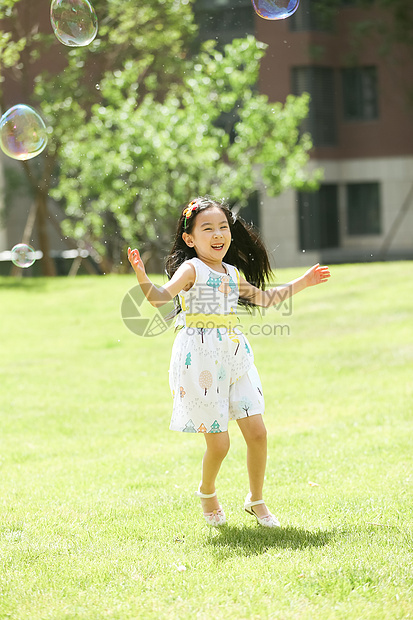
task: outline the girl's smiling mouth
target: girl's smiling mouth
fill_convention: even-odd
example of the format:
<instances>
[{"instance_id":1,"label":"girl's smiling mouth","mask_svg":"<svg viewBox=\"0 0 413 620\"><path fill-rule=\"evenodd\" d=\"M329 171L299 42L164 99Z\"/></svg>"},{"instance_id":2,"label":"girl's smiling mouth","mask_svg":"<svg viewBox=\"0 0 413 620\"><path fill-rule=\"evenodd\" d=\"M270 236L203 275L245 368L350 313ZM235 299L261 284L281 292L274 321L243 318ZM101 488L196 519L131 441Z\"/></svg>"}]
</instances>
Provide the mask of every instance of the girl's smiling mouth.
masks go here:
<instances>
[{"instance_id":1,"label":"girl's smiling mouth","mask_svg":"<svg viewBox=\"0 0 413 620\"><path fill-rule=\"evenodd\" d=\"M224 246L223 242L222 244L218 244L210 246L215 250L221 250Z\"/></svg>"}]
</instances>

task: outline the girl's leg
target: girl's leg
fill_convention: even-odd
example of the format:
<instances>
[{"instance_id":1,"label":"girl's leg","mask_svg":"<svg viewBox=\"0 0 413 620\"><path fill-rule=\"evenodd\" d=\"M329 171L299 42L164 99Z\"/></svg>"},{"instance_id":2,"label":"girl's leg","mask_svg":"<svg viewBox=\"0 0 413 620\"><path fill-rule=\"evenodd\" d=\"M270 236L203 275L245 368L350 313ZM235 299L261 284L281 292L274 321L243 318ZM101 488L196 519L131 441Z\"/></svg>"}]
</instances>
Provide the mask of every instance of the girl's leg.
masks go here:
<instances>
[{"instance_id":1,"label":"girl's leg","mask_svg":"<svg viewBox=\"0 0 413 620\"><path fill-rule=\"evenodd\" d=\"M229 436L227 431L219 433L205 433L206 449L203 459L202 468L202 478L200 488L200 492L207 494L212 494L215 490L215 481L223 460L227 454L229 449ZM218 498L216 496L209 499L201 499L203 512L211 512L219 508Z\"/></svg>"},{"instance_id":2,"label":"girl's leg","mask_svg":"<svg viewBox=\"0 0 413 620\"><path fill-rule=\"evenodd\" d=\"M267 432L261 415L253 415L253 416L242 418L237 421L247 445L247 465L251 496L251 501L263 499L262 495L267 457ZM254 506L254 511L260 518L270 513L265 504Z\"/></svg>"}]
</instances>

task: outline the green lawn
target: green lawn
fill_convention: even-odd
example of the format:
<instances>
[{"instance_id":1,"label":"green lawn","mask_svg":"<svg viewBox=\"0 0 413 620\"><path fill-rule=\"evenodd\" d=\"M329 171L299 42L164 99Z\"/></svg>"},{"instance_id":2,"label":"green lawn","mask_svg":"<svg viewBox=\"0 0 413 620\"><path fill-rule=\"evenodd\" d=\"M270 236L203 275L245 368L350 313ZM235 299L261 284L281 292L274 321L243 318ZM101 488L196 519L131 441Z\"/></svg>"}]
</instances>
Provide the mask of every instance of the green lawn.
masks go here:
<instances>
[{"instance_id":1,"label":"green lawn","mask_svg":"<svg viewBox=\"0 0 413 620\"><path fill-rule=\"evenodd\" d=\"M263 530L241 509L247 489L245 446L235 423L230 428L232 445L216 486L229 522L222 530L209 530L203 521L199 500L192 495L198 484L204 443L202 436L169 432L171 405L167 373L174 330L154 338L140 338L127 330L120 317L121 299L136 283L134 276L79 277L72 279L0 279L0 618L18 620L189 619L413 619L412 521L413 305L412 263L392 263L334 266L330 283L306 291L294 298L291 316L275 310L242 321L248 331L253 324L260 333L249 337L265 390L269 451L265 498L283 525L278 531ZM277 271L279 283L299 275L300 269ZM274 335L263 335L278 325Z\"/></svg>"}]
</instances>

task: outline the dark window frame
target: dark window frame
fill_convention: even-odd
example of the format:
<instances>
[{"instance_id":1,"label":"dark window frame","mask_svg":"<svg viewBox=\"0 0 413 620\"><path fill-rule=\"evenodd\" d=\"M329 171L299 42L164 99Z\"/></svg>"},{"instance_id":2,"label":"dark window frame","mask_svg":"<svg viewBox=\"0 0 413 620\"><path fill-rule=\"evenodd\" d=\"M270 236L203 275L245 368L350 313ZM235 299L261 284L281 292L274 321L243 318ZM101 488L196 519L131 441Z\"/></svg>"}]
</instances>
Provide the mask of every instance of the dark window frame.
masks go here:
<instances>
[{"instance_id":1,"label":"dark window frame","mask_svg":"<svg viewBox=\"0 0 413 620\"><path fill-rule=\"evenodd\" d=\"M288 23L290 32L323 32L332 33L334 30L334 24L337 10L336 7L327 7L324 11L320 11L317 7L317 2L314 0L301 0L298 8L295 13L288 18Z\"/></svg>"},{"instance_id":2,"label":"dark window frame","mask_svg":"<svg viewBox=\"0 0 413 620\"><path fill-rule=\"evenodd\" d=\"M246 35L255 33L255 13L250 0L196 0L193 6L195 20L199 26L199 32L198 37L201 41L213 38L217 40L222 45L230 42L235 38L244 38Z\"/></svg>"},{"instance_id":3,"label":"dark window frame","mask_svg":"<svg viewBox=\"0 0 413 620\"><path fill-rule=\"evenodd\" d=\"M291 72L292 91L294 95L299 96L305 92L309 93L311 98L308 117L302 122L302 130L311 133L314 147L338 147L337 89L337 81L336 70L331 66L309 65L292 67Z\"/></svg>"},{"instance_id":4,"label":"dark window frame","mask_svg":"<svg viewBox=\"0 0 413 620\"><path fill-rule=\"evenodd\" d=\"M340 247L339 204L339 184L335 183L323 183L317 192L297 192L297 199L299 246L301 251L315 251Z\"/></svg>"},{"instance_id":5,"label":"dark window frame","mask_svg":"<svg viewBox=\"0 0 413 620\"><path fill-rule=\"evenodd\" d=\"M362 122L375 121L379 119L379 96L378 73L377 67L373 65L358 67L348 67L340 69L341 77L342 103L342 112L343 120L347 122Z\"/></svg>"},{"instance_id":6,"label":"dark window frame","mask_svg":"<svg viewBox=\"0 0 413 620\"><path fill-rule=\"evenodd\" d=\"M347 227L346 234L350 237L373 236L382 235L382 214L381 183L370 181L368 182L346 183L345 187L346 197L346 219Z\"/></svg>"}]
</instances>

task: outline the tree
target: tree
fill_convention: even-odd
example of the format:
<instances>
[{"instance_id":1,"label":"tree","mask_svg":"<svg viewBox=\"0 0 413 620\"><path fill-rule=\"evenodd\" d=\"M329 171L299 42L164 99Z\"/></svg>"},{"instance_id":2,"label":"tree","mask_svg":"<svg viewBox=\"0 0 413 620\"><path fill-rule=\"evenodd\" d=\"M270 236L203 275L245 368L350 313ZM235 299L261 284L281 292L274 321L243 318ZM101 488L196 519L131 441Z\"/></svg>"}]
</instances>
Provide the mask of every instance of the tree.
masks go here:
<instances>
[{"instance_id":1,"label":"tree","mask_svg":"<svg viewBox=\"0 0 413 620\"><path fill-rule=\"evenodd\" d=\"M239 405L238 403L239 408L245 412L247 417L249 417L249 409L250 409L252 405L252 401L248 398L247 397L243 397L243 399L239 401Z\"/></svg>"},{"instance_id":2,"label":"tree","mask_svg":"<svg viewBox=\"0 0 413 620\"><path fill-rule=\"evenodd\" d=\"M221 364L220 368L217 373L217 381L224 381L227 375L226 371L223 365ZM217 393L219 393L219 385L217 382ZM219 334L219 330L217 330L218 332Z\"/></svg>"},{"instance_id":3,"label":"tree","mask_svg":"<svg viewBox=\"0 0 413 620\"><path fill-rule=\"evenodd\" d=\"M308 97L289 97L285 105L269 103L266 97L256 93L255 86L264 46L251 37L233 41L221 54L211 42L195 57L182 61L185 67L183 81L173 85L162 99L156 99L151 92L140 98L140 75L147 67L131 61L119 75L109 75L99 84L104 103L93 105L89 121L78 126L68 135L61 152L61 173L59 186L53 196L65 200L71 219L65 231L76 237L91 236L101 252L110 252L111 239L117 238L118 249L136 243L142 250L165 253L180 210L191 197L206 193L225 197L242 207L256 188L256 166L260 168L270 194L276 195L288 187L307 188L316 186L317 174L310 178L305 170L311 143L309 135L299 135L299 125L308 112ZM234 112L236 138L231 142L230 135L219 124L222 113Z\"/></svg>"},{"instance_id":4,"label":"tree","mask_svg":"<svg viewBox=\"0 0 413 620\"><path fill-rule=\"evenodd\" d=\"M183 427L183 432L194 433L196 433L197 432L195 427L193 421L190 419L186 424L184 428Z\"/></svg>"},{"instance_id":5,"label":"tree","mask_svg":"<svg viewBox=\"0 0 413 620\"><path fill-rule=\"evenodd\" d=\"M2 27L0 30L0 110L2 115L6 108L6 104L4 95L5 71L9 70L13 68L18 70L23 53L26 48L32 44L36 37L36 29L34 24L29 32L23 32L21 27L18 27L19 22L17 18L17 6L20 0L3 0L0 10L0 23ZM45 188L47 190L46 185L34 176L28 163L23 161L23 166L31 187L36 195L35 200L35 211L37 216L40 246L44 255L44 259L45 271L50 275L54 275L54 267L49 257L49 249L45 232L46 223L45 218L46 213L44 209L45 204L43 198ZM45 176L51 175L48 165ZM6 24L10 27L10 30L3 29Z\"/></svg>"},{"instance_id":6,"label":"tree","mask_svg":"<svg viewBox=\"0 0 413 620\"><path fill-rule=\"evenodd\" d=\"M205 370L200 373L199 378L199 383L200 387L204 390L204 395L206 395L209 388L211 388L213 382L213 378L211 372L207 370Z\"/></svg>"},{"instance_id":7,"label":"tree","mask_svg":"<svg viewBox=\"0 0 413 620\"><path fill-rule=\"evenodd\" d=\"M43 271L45 275L55 275L54 263L50 258L46 225L49 218L47 200L57 169L62 141L73 128L84 123L90 112L90 106L101 98L96 86L108 70L113 76L132 58L141 64L141 93L151 91L156 96L168 89L168 85L181 76L174 60L185 55L195 32L190 2L183 4L171 1L153 0L149 3L142 3L138 0L93 0L100 26L98 38L86 48L67 48L57 41L54 35L41 33L41 22L47 21L50 0L36 0L36 8L31 0L2 0L0 11L0 66L6 69L12 67L14 72L1 75L0 104L3 112L9 104L7 98L8 89L5 80L19 82L25 97L25 101L40 109L48 125L50 135L48 147L43 156L22 164L30 184L35 205L40 248L43 252ZM44 61L62 54L65 60L63 70L55 73L35 69ZM102 253L103 269L109 270L106 253ZM29 76L32 76L35 87L31 90ZM90 243L93 239L86 236L81 241Z\"/></svg>"},{"instance_id":8,"label":"tree","mask_svg":"<svg viewBox=\"0 0 413 620\"><path fill-rule=\"evenodd\" d=\"M217 420L215 420L213 424L211 426L210 433L218 433L222 432L220 428L220 426Z\"/></svg>"},{"instance_id":9,"label":"tree","mask_svg":"<svg viewBox=\"0 0 413 620\"><path fill-rule=\"evenodd\" d=\"M22 36L18 37L14 40L11 32L0 28L0 85L5 81L4 70L15 66L19 61L21 52L25 48L27 40L26 37ZM19 0L2 0L2 3L0 7L0 24L4 23L4 20L11 16L13 12L14 6ZM5 109L2 91L0 87L0 106L1 110Z\"/></svg>"}]
</instances>

